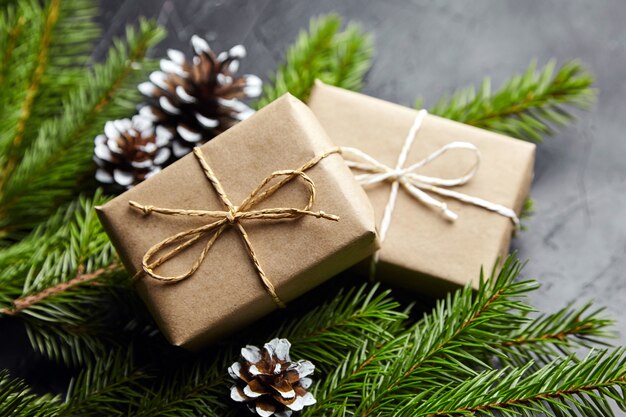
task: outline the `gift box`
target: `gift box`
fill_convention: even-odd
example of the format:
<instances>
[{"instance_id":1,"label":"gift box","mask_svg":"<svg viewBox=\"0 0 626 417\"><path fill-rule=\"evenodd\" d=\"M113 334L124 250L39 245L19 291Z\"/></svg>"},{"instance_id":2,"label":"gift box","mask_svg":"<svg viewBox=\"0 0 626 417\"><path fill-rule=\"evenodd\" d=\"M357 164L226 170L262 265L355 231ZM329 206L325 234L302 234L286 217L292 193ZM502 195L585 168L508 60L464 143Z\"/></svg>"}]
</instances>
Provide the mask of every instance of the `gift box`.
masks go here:
<instances>
[{"instance_id":1,"label":"gift box","mask_svg":"<svg viewBox=\"0 0 626 417\"><path fill-rule=\"evenodd\" d=\"M136 280L136 287L166 338L173 344L195 350L258 319L375 252L378 247L373 211L366 195L308 107L287 94L152 177L97 209L99 217L126 267Z\"/></svg>"},{"instance_id":2,"label":"gift box","mask_svg":"<svg viewBox=\"0 0 626 417\"><path fill-rule=\"evenodd\" d=\"M482 266L488 273L508 252L512 232L517 228L519 215L532 181L535 148L532 144L466 125L391 103L317 82L308 104L333 141L344 149L344 158L352 166L353 172L365 188L376 213L382 248L376 255L370 269L377 277L403 287L438 295L470 282L477 287Z\"/></svg>"}]
</instances>

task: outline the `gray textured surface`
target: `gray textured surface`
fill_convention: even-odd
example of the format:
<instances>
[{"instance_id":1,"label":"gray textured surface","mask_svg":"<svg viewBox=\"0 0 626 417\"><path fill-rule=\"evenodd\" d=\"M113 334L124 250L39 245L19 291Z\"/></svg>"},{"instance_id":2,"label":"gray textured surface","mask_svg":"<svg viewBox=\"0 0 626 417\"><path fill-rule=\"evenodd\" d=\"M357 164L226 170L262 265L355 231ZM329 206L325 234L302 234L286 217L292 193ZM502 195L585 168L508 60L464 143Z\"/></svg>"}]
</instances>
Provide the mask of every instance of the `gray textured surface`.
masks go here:
<instances>
[{"instance_id":1,"label":"gray textured surface","mask_svg":"<svg viewBox=\"0 0 626 417\"><path fill-rule=\"evenodd\" d=\"M107 1L102 21L108 35L103 43L140 15L155 16L168 28L169 36L156 53L160 56L166 47L186 48L189 37L195 33L206 36L218 50L242 42L249 52L241 70L264 76L276 67L285 48L312 16L331 11L359 22L375 35L375 60L365 88L366 93L410 106L418 96L424 98L426 105L434 103L440 96L457 88L479 83L485 75L491 77L495 87L514 73L522 71L535 58L541 66L553 57L560 61L579 59L587 65L596 77L599 94L597 105L589 112L581 113L579 122L540 145L532 194L536 201L536 214L528 223L529 229L514 241L521 258L530 260L524 274L539 280L544 286L534 297L534 304L549 312L570 301L595 300L598 306L607 306L609 314L618 319L621 342L626 342L626 320L623 316L622 303L626 295L626 181L626 73L626 35L623 24L626 20L626 4L621 1L473 1L329 1L165 1L159 0Z\"/></svg>"}]
</instances>

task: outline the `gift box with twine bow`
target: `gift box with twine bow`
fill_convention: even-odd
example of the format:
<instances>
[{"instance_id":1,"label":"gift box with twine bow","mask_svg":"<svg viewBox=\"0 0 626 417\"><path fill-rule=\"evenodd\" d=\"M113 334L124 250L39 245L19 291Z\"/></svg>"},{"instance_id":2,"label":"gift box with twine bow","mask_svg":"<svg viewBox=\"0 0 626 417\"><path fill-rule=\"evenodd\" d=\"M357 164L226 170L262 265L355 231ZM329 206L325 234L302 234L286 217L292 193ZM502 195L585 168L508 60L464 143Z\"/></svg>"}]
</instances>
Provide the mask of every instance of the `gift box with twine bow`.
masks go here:
<instances>
[{"instance_id":1,"label":"gift box with twine bow","mask_svg":"<svg viewBox=\"0 0 626 417\"><path fill-rule=\"evenodd\" d=\"M124 263L136 282L135 286L170 343L192 349L197 349L252 322L285 304L336 274L369 256L378 248L373 211L366 196L339 153L308 108L292 96L286 95L144 182L98 208L99 217Z\"/></svg>"},{"instance_id":2,"label":"gift box with twine bow","mask_svg":"<svg viewBox=\"0 0 626 417\"><path fill-rule=\"evenodd\" d=\"M342 148L344 157L352 169L356 179L363 185L375 210L382 248L368 264L370 274L403 287L438 295L470 282L477 287L481 266L488 273L507 255L512 234L520 226L518 217L532 182L535 145L428 114L425 110L419 111L327 85L317 81L308 104L333 141Z\"/></svg>"}]
</instances>

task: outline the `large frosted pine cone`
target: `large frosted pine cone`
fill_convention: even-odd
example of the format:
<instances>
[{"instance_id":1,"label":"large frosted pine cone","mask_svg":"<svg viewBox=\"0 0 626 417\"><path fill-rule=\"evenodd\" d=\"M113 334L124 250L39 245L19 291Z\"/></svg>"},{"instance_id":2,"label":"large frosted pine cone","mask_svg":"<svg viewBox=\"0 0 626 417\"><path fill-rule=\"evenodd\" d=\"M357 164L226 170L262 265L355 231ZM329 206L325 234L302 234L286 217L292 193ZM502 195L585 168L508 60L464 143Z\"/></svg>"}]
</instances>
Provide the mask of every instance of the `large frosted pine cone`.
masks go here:
<instances>
[{"instance_id":1,"label":"large frosted pine cone","mask_svg":"<svg viewBox=\"0 0 626 417\"><path fill-rule=\"evenodd\" d=\"M194 53L191 59L187 59L183 52L170 49L167 53L169 59L162 59L160 63L161 70L153 72L149 77L150 81L139 84L138 89L147 97L147 104L140 109L140 114L150 118L157 124L170 130L174 136L172 146L174 159L177 159L189 152L193 147L204 143L255 112L240 100L260 96L262 81L255 75L235 76L239 66L239 60L245 57L246 51L242 45L235 46L228 51L215 54L203 38L194 35L191 40Z\"/></svg>"},{"instance_id":2,"label":"large frosted pine cone","mask_svg":"<svg viewBox=\"0 0 626 417\"><path fill-rule=\"evenodd\" d=\"M314 404L316 400L308 390L312 383L310 376L314 371L315 367L310 361L304 360L292 362L289 355L291 345L287 339L276 338L264 345L263 349L249 345L241 349L241 359L233 364L228 370L235 383L231 388L231 398L235 401L245 403L252 412L263 417L290 417L294 411L300 411L306 406Z\"/></svg>"}]
</instances>

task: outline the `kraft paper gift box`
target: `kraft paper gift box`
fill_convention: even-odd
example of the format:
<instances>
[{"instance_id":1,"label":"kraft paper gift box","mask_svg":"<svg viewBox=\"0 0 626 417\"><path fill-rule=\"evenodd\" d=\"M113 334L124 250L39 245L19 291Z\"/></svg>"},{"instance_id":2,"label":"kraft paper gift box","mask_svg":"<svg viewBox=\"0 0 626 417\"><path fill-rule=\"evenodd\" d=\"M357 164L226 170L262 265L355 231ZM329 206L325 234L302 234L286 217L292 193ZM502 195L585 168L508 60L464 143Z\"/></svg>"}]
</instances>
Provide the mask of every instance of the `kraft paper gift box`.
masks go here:
<instances>
[{"instance_id":1,"label":"kraft paper gift box","mask_svg":"<svg viewBox=\"0 0 626 417\"><path fill-rule=\"evenodd\" d=\"M378 247L373 210L366 196L323 129L308 108L294 97L286 95L199 148L202 157L234 207L229 210L204 171L195 152L184 157L161 172L98 208L99 217L127 269L136 279L136 287L163 333L171 343L195 350L254 321L306 292L334 275L371 255ZM265 178L279 170L297 170L308 162L310 167L299 173L283 172L262 188L255 198L283 180L290 179L266 198L251 207L237 208ZM175 282L164 282L148 274L141 265L148 250L168 238L180 233L184 235L156 250L145 262L153 274L170 278L187 273L196 264L198 270ZM158 210L165 208L222 212L213 215L171 215ZM194 236L199 236L197 242L179 251L175 248ZM186 236L187 230L205 226L211 230ZM309 180L315 185L315 200L306 208L311 189ZM271 212L275 209L308 209L309 215L286 210ZM202 260L202 251L216 234L218 235ZM154 265L172 250L176 253L160 265ZM267 217L244 217L256 210ZM245 230L250 249L243 240L240 225ZM261 270L254 266L251 250ZM216 221L221 222L218 226L206 226Z\"/></svg>"},{"instance_id":2,"label":"kraft paper gift box","mask_svg":"<svg viewBox=\"0 0 626 417\"><path fill-rule=\"evenodd\" d=\"M532 182L535 148L532 144L421 112L360 94L326 85L318 81L308 104L333 141L339 146L354 148L359 151L344 152L344 159L371 164L359 153L365 153L387 167L395 169L404 144L411 135L410 130L417 125L402 168L407 168L446 146L450 148L414 170L413 174L442 179L459 178L469 173L471 177L465 184L452 187L438 186L444 193L448 190L479 199L511 215L519 214ZM385 235L381 234L381 249L372 270L379 279L421 292L438 295L469 282L477 287L481 266L487 273L508 254L510 240L516 225L512 219L496 212L429 191L427 183L420 191L447 205L449 217L459 216L454 222L448 219L441 208L425 204L400 185ZM354 175L360 175L377 217L377 224L380 228L384 213L389 201L393 178L375 182L357 167L353 167ZM449 145L460 142L464 145Z\"/></svg>"}]
</instances>

